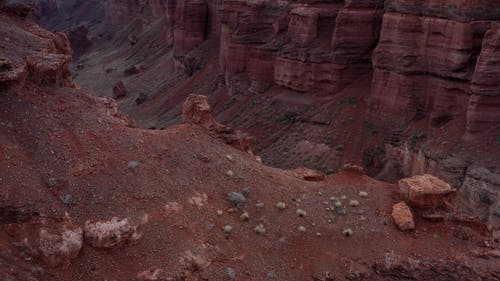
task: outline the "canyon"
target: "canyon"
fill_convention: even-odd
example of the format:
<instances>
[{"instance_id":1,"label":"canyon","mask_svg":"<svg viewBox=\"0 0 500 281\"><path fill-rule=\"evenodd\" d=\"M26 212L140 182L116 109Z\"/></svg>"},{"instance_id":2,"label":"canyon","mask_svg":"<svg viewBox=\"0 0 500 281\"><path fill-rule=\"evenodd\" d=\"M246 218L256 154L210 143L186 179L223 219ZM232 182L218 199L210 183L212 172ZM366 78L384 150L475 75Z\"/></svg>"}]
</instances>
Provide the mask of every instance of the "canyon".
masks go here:
<instances>
[{"instance_id":1,"label":"canyon","mask_svg":"<svg viewBox=\"0 0 500 281\"><path fill-rule=\"evenodd\" d=\"M204 0L78 1L38 0L31 6L17 3L28 1L0 1L0 26L1 146L5 171L0 174L0 236L2 276L11 280L96 280L103 276L120 280L462 280L498 280L500 222L500 1L324 0L290 1L242 0ZM398 192L398 179L429 173L447 182L454 195L436 209L418 208ZM227 207L226 193L246 188L252 190L247 208L251 223L240 221L240 209ZM347 216L336 207L332 218L326 209L331 198L343 197ZM117 231L109 241L93 233L105 225ZM304 222L291 209L309 210ZM283 214L275 206L279 200L287 203ZM401 231L390 222L392 203L392 214ZM261 256L270 249L270 258Z\"/></svg>"},{"instance_id":2,"label":"canyon","mask_svg":"<svg viewBox=\"0 0 500 281\"><path fill-rule=\"evenodd\" d=\"M305 166L327 173L336 172L344 163L351 162L364 166L370 176L391 181L426 172L439 176L467 193L473 208L490 210L481 214L482 218L497 223L500 204L500 176L497 170L500 134L498 50L499 46L498 11L498 1L427 1L420 3L408 1L211 1L93 1L93 13L87 13L90 4L40 0L35 16L42 25L56 30L67 30L73 49L78 50L73 69L77 83L97 96L112 96L114 87L120 84L129 94L118 99L119 108L141 127L157 129L180 122L182 101L190 94L207 95L219 121L247 132L254 137L254 150L267 164L283 168ZM482 187L469 186L466 182L475 181L480 173Z\"/></svg>"}]
</instances>

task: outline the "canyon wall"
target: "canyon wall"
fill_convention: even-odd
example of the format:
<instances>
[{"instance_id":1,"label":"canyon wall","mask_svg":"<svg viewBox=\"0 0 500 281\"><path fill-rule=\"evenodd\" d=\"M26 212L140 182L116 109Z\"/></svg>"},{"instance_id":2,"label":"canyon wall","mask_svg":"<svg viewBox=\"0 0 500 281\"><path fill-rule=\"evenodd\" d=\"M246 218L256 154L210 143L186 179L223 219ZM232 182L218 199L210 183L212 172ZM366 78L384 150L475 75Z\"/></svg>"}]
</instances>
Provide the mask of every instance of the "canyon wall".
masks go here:
<instances>
[{"instance_id":1,"label":"canyon wall","mask_svg":"<svg viewBox=\"0 0 500 281\"><path fill-rule=\"evenodd\" d=\"M257 5L250 1L223 1L221 8L220 64L221 70L227 77L239 73L247 73L250 78L250 92L261 92L273 85L278 85L297 91L324 94L333 94L358 78L371 73L371 51L377 41L382 12L382 1L372 1L368 2L352 1L345 5L343 1L320 1L305 4L301 3L261 1Z\"/></svg>"},{"instance_id":2,"label":"canyon wall","mask_svg":"<svg viewBox=\"0 0 500 281\"><path fill-rule=\"evenodd\" d=\"M498 107L494 86L500 82L499 78L495 76L495 57L492 53L498 45L495 39L496 21L500 19L496 9L489 9L490 5L500 7L499 1L454 1L455 3L439 3L439 1L427 1L418 5L409 1L386 1L386 12L384 16L380 39L374 51L373 60L374 73L371 108L383 116L392 118L397 124L405 124L409 122L426 118L430 127L442 125L454 119L464 119L464 130L467 135L483 132L500 122L500 114L491 108Z\"/></svg>"},{"instance_id":3,"label":"canyon wall","mask_svg":"<svg viewBox=\"0 0 500 281\"><path fill-rule=\"evenodd\" d=\"M309 94L334 95L348 85L373 74L371 92L366 94L372 112L397 126L405 126L415 121L425 120L429 128L441 126L453 120L460 120L464 136L470 137L489 130L500 122L498 91L497 49L500 35L498 30L499 10L491 7L500 7L500 1L427 1L421 2L397 0L383 1L378 0L362 1L312 1L308 3L299 3L295 1L247 1L243 0L207 1L176 1L175 10L171 2L167 3L171 12L167 16L173 25L172 35L167 36L178 53L187 53L208 38L216 38L219 42L219 70L224 76L228 88L233 89L232 82L242 75L248 78L248 89L239 89L240 92L261 93L274 85Z\"/></svg>"},{"instance_id":4,"label":"canyon wall","mask_svg":"<svg viewBox=\"0 0 500 281\"><path fill-rule=\"evenodd\" d=\"M95 14L104 13L104 25L108 27L125 25L138 20L147 25L159 19L164 20L166 27L166 46L172 46L176 55L182 57L207 40L218 40L218 72L224 76L226 85L234 95L240 92L262 93L272 86L279 86L309 95L335 95L347 86L367 77L372 77L371 90L365 94L372 113L397 127L403 127L416 121L425 120L428 128L443 126L452 120L460 120L464 137L470 138L492 130L500 121L498 49L500 45L500 0L453 1L431 0L422 1L402 0L344 0L293 1L245 0L121 0L91 1L87 4L75 1L40 0L38 16L48 23L54 15L64 16L63 22L79 17L81 21L96 20L86 15L93 4ZM243 76L248 80L246 88L236 87L232 84Z\"/></svg>"}]
</instances>

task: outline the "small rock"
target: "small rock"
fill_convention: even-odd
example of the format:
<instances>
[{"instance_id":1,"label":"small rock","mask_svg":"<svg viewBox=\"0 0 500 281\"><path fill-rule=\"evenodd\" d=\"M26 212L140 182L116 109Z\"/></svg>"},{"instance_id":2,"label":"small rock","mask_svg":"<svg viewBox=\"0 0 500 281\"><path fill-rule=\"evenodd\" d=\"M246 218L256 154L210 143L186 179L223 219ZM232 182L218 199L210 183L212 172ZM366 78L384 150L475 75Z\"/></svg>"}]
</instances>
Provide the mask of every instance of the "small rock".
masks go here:
<instances>
[{"instance_id":1,"label":"small rock","mask_svg":"<svg viewBox=\"0 0 500 281\"><path fill-rule=\"evenodd\" d=\"M340 201L336 201L334 204L335 207L338 208L342 206L342 202Z\"/></svg>"},{"instance_id":2,"label":"small rock","mask_svg":"<svg viewBox=\"0 0 500 281\"><path fill-rule=\"evenodd\" d=\"M306 232L306 228L303 226L299 226L298 229L298 231L303 233Z\"/></svg>"},{"instance_id":3,"label":"small rock","mask_svg":"<svg viewBox=\"0 0 500 281\"><path fill-rule=\"evenodd\" d=\"M222 216L223 215L223 211L221 210L217 210L217 214L218 216Z\"/></svg>"},{"instance_id":4,"label":"small rock","mask_svg":"<svg viewBox=\"0 0 500 281\"><path fill-rule=\"evenodd\" d=\"M393 205L392 210L392 216L395 222L399 229L403 231L410 230L414 229L414 223L413 216L410 209L407 204L403 201Z\"/></svg>"},{"instance_id":5,"label":"small rock","mask_svg":"<svg viewBox=\"0 0 500 281\"><path fill-rule=\"evenodd\" d=\"M233 171L232 170L228 170L227 172L226 170L226 175L229 177L233 177L234 175Z\"/></svg>"},{"instance_id":6,"label":"small rock","mask_svg":"<svg viewBox=\"0 0 500 281\"><path fill-rule=\"evenodd\" d=\"M317 231L316 236L320 237L322 235L320 234L322 233L318 232Z\"/></svg>"}]
</instances>

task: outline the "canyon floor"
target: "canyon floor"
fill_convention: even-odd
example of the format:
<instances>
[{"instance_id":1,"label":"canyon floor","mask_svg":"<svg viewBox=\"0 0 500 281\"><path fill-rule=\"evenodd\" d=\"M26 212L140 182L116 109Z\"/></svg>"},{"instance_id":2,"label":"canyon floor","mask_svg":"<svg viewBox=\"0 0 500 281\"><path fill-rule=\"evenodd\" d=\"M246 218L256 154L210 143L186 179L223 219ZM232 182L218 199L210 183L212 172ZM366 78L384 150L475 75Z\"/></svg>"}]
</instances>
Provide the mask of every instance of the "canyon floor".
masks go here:
<instances>
[{"instance_id":1,"label":"canyon floor","mask_svg":"<svg viewBox=\"0 0 500 281\"><path fill-rule=\"evenodd\" d=\"M398 185L381 179L397 180L406 175L398 174L397 162L378 163L376 147L409 138L414 148L426 143L425 149L462 156L472 154L478 167L497 166L498 149L496 135L490 132L479 138L463 141L463 116L450 121L446 127L428 129L426 121L416 122L404 130L384 131L383 118L367 114L369 105L364 95L370 88L371 75L364 75L334 96L304 94L274 85L260 95L229 91L216 69L213 41L206 41L196 57L205 58L204 67L191 74L176 70L176 58L164 45L159 26L152 26L131 46L127 35L131 30L112 31L115 37L104 40L75 57L65 34L45 30L24 16L22 8L5 5L0 2L0 145L0 280L500 280L500 247L493 202L480 204L458 192L435 209L411 207L414 223L413 230L401 231L393 220L393 204L407 200ZM475 180L496 184L491 172L470 168L461 175L465 188L475 185ZM128 93L124 98L113 100L113 88L119 80L125 81ZM186 111L192 94L206 95L207 99L193 105L198 111ZM249 81L243 75L232 78L232 86L247 89ZM145 68L137 74L129 75L122 71L139 63ZM141 91L148 92L147 101L139 106L136 101ZM254 152L248 151L246 133L252 134ZM393 158L402 157L395 148ZM363 153L368 146L373 153ZM471 216L479 210L482 216ZM352 162L366 167L345 164ZM322 170L326 175L308 168Z\"/></svg>"}]
</instances>

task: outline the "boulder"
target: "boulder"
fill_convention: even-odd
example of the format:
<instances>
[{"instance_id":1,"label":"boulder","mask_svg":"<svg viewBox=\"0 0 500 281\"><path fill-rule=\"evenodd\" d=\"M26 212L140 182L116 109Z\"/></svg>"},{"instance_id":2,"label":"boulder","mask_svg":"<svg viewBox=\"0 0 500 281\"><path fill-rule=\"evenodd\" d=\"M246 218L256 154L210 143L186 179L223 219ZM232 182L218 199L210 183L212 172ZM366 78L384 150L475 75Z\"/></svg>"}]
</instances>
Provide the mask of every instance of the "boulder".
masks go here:
<instances>
[{"instance_id":1,"label":"boulder","mask_svg":"<svg viewBox=\"0 0 500 281\"><path fill-rule=\"evenodd\" d=\"M415 228L412 212L411 211L407 204L403 201L393 205L392 210L392 217L395 223L398 227L400 230L404 231L411 230Z\"/></svg>"},{"instance_id":2,"label":"boulder","mask_svg":"<svg viewBox=\"0 0 500 281\"><path fill-rule=\"evenodd\" d=\"M207 128L220 125L214 119L211 114L211 108L209 104L206 96L200 95L189 95L185 101L183 105L182 112L182 117L183 123L199 124Z\"/></svg>"},{"instance_id":3,"label":"boulder","mask_svg":"<svg viewBox=\"0 0 500 281\"><path fill-rule=\"evenodd\" d=\"M114 217L107 221L96 221L98 222L85 221L84 234L85 241L95 248L110 248L122 245L128 243L132 243L137 241L142 237L142 233L138 231L139 225L138 223L133 223L127 218L121 219Z\"/></svg>"},{"instance_id":4,"label":"boulder","mask_svg":"<svg viewBox=\"0 0 500 281\"><path fill-rule=\"evenodd\" d=\"M124 74L127 75L133 75L141 73L144 69L144 67L140 65L133 65L124 70Z\"/></svg>"},{"instance_id":5,"label":"boulder","mask_svg":"<svg viewBox=\"0 0 500 281\"><path fill-rule=\"evenodd\" d=\"M118 81L113 88L113 98L115 99L119 99L124 97L127 96L128 92L126 88L125 87L124 83L122 81Z\"/></svg>"},{"instance_id":6,"label":"boulder","mask_svg":"<svg viewBox=\"0 0 500 281\"><path fill-rule=\"evenodd\" d=\"M450 185L436 177L428 174L424 174L408 178L401 179L398 183L400 191L409 204L419 208L436 208L442 205L447 197L449 195L455 191Z\"/></svg>"},{"instance_id":7,"label":"boulder","mask_svg":"<svg viewBox=\"0 0 500 281\"><path fill-rule=\"evenodd\" d=\"M299 167L293 170L292 171L293 175L298 178L301 179L308 181L321 181L325 180L326 176L322 173L318 171L314 170L304 167Z\"/></svg>"}]
</instances>

